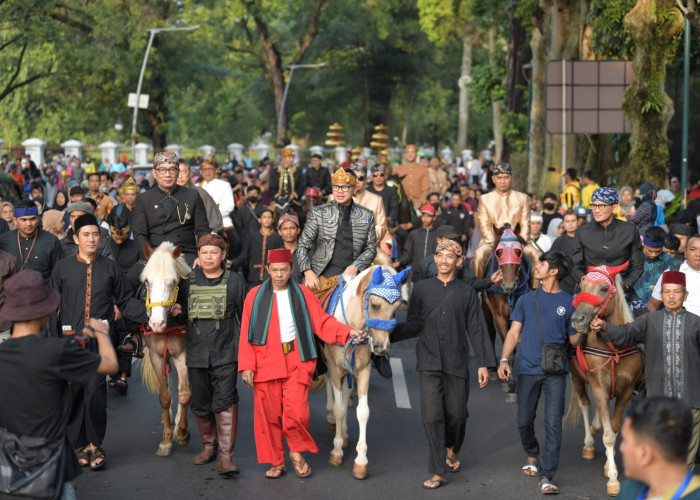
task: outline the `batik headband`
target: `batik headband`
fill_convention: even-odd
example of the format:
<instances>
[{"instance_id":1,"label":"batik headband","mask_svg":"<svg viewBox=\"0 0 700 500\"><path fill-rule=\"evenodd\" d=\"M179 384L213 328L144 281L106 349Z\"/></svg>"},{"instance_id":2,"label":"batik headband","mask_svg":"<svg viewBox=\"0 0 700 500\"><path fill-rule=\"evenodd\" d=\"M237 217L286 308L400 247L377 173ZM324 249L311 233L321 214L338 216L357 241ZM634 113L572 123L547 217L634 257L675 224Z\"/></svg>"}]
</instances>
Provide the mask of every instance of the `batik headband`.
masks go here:
<instances>
[{"instance_id":1,"label":"batik headband","mask_svg":"<svg viewBox=\"0 0 700 500\"><path fill-rule=\"evenodd\" d=\"M462 247L457 243L451 240L447 240L437 245L435 253L437 254L442 251L447 251L453 253L459 258L462 254Z\"/></svg>"},{"instance_id":2,"label":"batik headband","mask_svg":"<svg viewBox=\"0 0 700 500\"><path fill-rule=\"evenodd\" d=\"M618 204L618 194L616 190L609 187L601 187L594 191L591 198L593 202L598 201L607 204Z\"/></svg>"},{"instance_id":3,"label":"batik headband","mask_svg":"<svg viewBox=\"0 0 700 500\"><path fill-rule=\"evenodd\" d=\"M38 216L39 214L37 206L33 206L28 208L14 208L14 215L16 218L25 217Z\"/></svg>"}]
</instances>

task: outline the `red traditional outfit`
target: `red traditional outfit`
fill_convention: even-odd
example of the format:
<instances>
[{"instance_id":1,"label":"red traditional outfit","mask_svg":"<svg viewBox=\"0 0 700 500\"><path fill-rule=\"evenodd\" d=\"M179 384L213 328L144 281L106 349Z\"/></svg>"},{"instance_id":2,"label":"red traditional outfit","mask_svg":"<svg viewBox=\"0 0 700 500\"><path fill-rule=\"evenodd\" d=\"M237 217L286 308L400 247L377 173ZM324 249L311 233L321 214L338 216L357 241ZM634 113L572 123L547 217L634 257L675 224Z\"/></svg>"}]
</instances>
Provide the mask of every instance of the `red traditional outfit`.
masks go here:
<instances>
[{"instance_id":1,"label":"red traditional outfit","mask_svg":"<svg viewBox=\"0 0 700 500\"><path fill-rule=\"evenodd\" d=\"M272 293L272 305L268 318L259 315L251 322L256 297L263 287L272 285L268 282L253 288L247 295L244 304L239 348L238 371L253 370L254 406L254 431L258 462L276 465L284 462L283 435L286 439L291 452L318 452L318 448L308 431L309 419L308 389L311 385L316 363L315 348L307 347L306 360L302 359L304 355L304 345L312 345L295 324L296 338L283 349L276 293ZM348 340L351 329L326 313L313 293L304 286L290 283L289 295L293 293L292 286L298 286L297 293L303 294L303 305L308 313L309 327L306 332L312 332L327 343L344 343ZM263 326L267 320L267 329L262 339L252 340L249 330L262 321ZM289 261L275 259L271 254L278 251L280 255L286 250L270 250L268 263Z\"/></svg>"}]
</instances>

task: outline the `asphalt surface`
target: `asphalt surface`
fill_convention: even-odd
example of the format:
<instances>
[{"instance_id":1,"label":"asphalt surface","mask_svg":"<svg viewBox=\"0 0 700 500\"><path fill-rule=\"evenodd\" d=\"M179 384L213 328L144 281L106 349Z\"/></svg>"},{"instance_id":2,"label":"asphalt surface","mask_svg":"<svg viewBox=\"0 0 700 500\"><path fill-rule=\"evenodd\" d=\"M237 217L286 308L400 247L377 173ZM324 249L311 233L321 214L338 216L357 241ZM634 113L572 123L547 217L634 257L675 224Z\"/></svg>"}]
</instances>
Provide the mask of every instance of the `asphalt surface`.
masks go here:
<instances>
[{"instance_id":1,"label":"asphalt surface","mask_svg":"<svg viewBox=\"0 0 700 500\"><path fill-rule=\"evenodd\" d=\"M193 465L190 460L202 449L194 415L188 414L192 438L186 446L174 446L172 456L166 458L156 457L156 452L161 435L160 410L157 396L147 393L140 381L140 371L135 368L128 395L123 398L110 388L108 399L108 430L104 446L109 460L105 470L97 472L86 469L77 480L78 498L122 499L129 498L152 499L171 498L186 499L273 498L394 499L419 498L530 499L541 498L535 479L521 475L520 469L525 460L515 422L516 404L507 404L499 382L491 382L483 390L478 389L474 363L469 404L469 416L466 439L460 455L463 464L461 472L448 475L449 484L434 492L421 489L422 482L431 476L427 473L427 446L420 418L417 376L415 369L415 340L392 345L391 354L395 361L400 359L404 370L410 408L398 408L394 381L381 378L374 370L370 384L370 418L367 431L369 467L367 480L357 481L351 475L357 436L357 422L352 407L348 420L351 444L341 468L330 467L326 464L332 445L332 435L325 425L325 391L310 397L311 415L310 431L320 449L318 454L304 454L314 473L307 479L297 479L289 462L287 475L277 480L265 479L263 475L268 466L256 462L253 434L252 390L239 383L240 407L235 461L242 473L229 479L216 472L216 463L200 466ZM559 468L555 481L562 491L558 498L595 499L608 498L605 493L606 479L603 475L604 449L599 435L596 439L596 460L587 461L580 458L583 440L583 429L581 425L574 429L565 428ZM544 435L542 420L538 419L537 434L543 447Z\"/></svg>"}]
</instances>

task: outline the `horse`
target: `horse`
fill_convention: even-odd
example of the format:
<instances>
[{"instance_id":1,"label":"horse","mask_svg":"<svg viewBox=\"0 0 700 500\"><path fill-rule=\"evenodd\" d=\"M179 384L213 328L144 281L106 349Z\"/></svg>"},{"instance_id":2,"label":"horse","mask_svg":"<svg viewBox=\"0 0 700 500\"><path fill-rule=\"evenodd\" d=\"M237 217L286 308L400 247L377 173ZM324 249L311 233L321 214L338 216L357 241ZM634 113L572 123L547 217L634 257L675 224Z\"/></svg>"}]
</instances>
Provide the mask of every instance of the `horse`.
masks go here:
<instances>
[{"instance_id":1,"label":"horse","mask_svg":"<svg viewBox=\"0 0 700 500\"><path fill-rule=\"evenodd\" d=\"M500 285L492 285L483 295L482 307L491 342L495 354L495 340L497 331L503 343L508 332L510 314L517 301L523 294L532 289L531 282L531 261L524 252L524 245L508 223L502 229L496 231L497 242L487 266L486 276L490 276L499 269L503 277ZM513 403L517 402L516 386L515 377L511 377L511 381L503 383L503 389L506 393L506 402ZM514 353L509 361L512 365L514 358Z\"/></svg>"},{"instance_id":2,"label":"horse","mask_svg":"<svg viewBox=\"0 0 700 500\"><path fill-rule=\"evenodd\" d=\"M606 451L605 474L608 478L607 495L616 496L620 489L614 449L617 436L622 423L624 409L632 396L636 384L643 379L643 361L639 348L616 349L607 339L590 331L590 323L596 316L612 324L622 325L633 321L633 317L623 293L621 277L617 273L624 265L612 269L601 266L589 269L580 284L581 291L574 300L575 311L572 317L572 327L581 333L579 344L576 348L576 355L570 358L572 382L572 394L565 419L566 423L575 423L582 412L585 434L582 458L591 460L595 457L593 436L603 427L603 441ZM596 413L591 427L589 420L590 401L587 393L586 384L590 385L595 403ZM609 400L615 398L614 414L611 420Z\"/></svg>"},{"instance_id":3,"label":"horse","mask_svg":"<svg viewBox=\"0 0 700 500\"><path fill-rule=\"evenodd\" d=\"M350 342L344 346L337 344L327 344L322 348L328 367L328 373L331 383L326 383L327 399L327 426L335 435L328 463L336 468L342 465L343 451L349 444L346 419L351 385L347 379L354 375L358 398L357 415L359 426L359 435L356 449L357 453L353 468L353 476L357 479L366 479L368 462L367 455L366 428L369 417L368 392L371 369L371 354L384 355L389 351L389 337L396 324L394 317L402 298L401 284L405 281L410 268L396 274L392 267L372 266L349 281L343 290L340 285L331 297L331 313L339 320L357 329L370 331L367 343L354 345Z\"/></svg>"},{"instance_id":4,"label":"horse","mask_svg":"<svg viewBox=\"0 0 700 500\"><path fill-rule=\"evenodd\" d=\"M144 253L148 260L140 276L146 290L146 308L148 312L149 320L147 327L142 327L146 349L142 370L142 378L149 392L159 395L162 412L163 435L156 452L158 456L171 456L173 442L183 447L189 440L190 435L187 420L187 410L191 395L186 364L185 341L185 325L169 324L169 314L177 299L179 280L186 277L191 271L181 255L180 247L164 241L154 250L145 244ZM171 404L172 400L169 387L169 371L171 358L178 373L178 407L173 430L172 425Z\"/></svg>"}]
</instances>

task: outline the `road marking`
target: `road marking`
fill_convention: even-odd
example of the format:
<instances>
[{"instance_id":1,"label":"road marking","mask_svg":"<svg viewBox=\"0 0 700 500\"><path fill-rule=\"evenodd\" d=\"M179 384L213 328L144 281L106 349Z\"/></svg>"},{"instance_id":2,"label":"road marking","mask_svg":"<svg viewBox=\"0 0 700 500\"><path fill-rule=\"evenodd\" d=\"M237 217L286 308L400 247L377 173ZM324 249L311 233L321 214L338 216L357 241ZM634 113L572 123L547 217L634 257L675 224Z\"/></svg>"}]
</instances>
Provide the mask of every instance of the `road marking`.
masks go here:
<instances>
[{"instance_id":1,"label":"road marking","mask_svg":"<svg viewBox=\"0 0 700 500\"><path fill-rule=\"evenodd\" d=\"M390 363L393 375L392 378L396 401L396 405L398 408L411 409L411 406L401 358L390 358Z\"/></svg>"}]
</instances>

